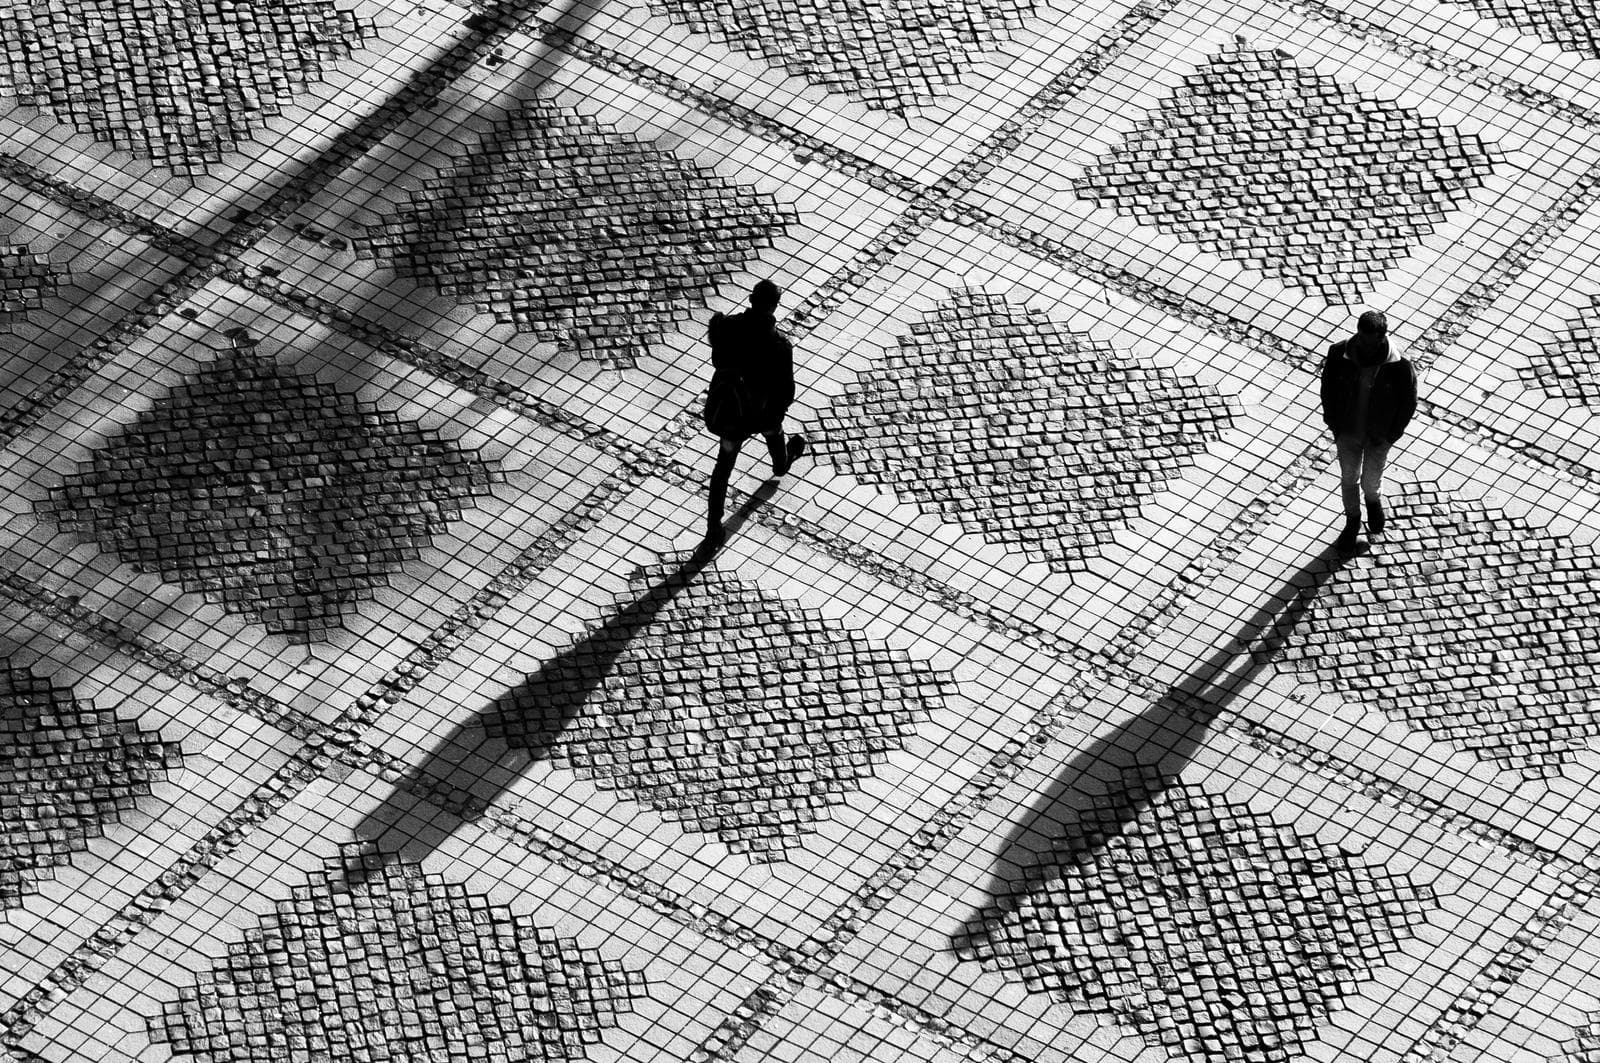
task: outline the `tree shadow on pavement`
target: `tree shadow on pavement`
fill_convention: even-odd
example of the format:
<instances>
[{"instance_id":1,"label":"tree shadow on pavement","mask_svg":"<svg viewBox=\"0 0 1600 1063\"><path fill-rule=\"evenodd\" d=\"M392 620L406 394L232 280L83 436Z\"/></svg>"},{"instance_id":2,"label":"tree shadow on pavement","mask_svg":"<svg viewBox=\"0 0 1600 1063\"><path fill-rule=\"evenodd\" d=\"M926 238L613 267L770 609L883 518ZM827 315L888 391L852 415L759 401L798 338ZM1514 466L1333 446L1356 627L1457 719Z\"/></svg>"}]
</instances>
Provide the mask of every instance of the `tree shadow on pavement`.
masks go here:
<instances>
[{"instance_id":1,"label":"tree shadow on pavement","mask_svg":"<svg viewBox=\"0 0 1600 1063\"><path fill-rule=\"evenodd\" d=\"M441 809L464 822L475 822L498 797L512 787L529 765L548 755L570 723L612 671L622 652L707 565L711 556L700 549L683 557L679 567L649 586L631 602L466 721L457 724L438 741L416 773L354 828L361 850L346 863L347 880L354 884L397 856L380 848L378 842L408 810L433 820ZM432 823L400 842L408 861L419 861L445 841L454 828ZM730 539L758 508L769 503L781 484L772 479L746 498L724 525ZM559 698L548 697L551 690L560 690Z\"/></svg>"},{"instance_id":2,"label":"tree shadow on pavement","mask_svg":"<svg viewBox=\"0 0 1600 1063\"><path fill-rule=\"evenodd\" d=\"M1028 888L1042 863L1076 824L1089 803L1096 803L1095 847L1106 845L1133 821L1144 804L1101 792L1128 771L1142 769L1169 779L1202 748L1213 724L1286 643L1321 588L1347 560L1330 546L1296 571L1210 657L1153 701L1138 717L1103 734L1075 754L1015 820L997 856L984 891L988 901L985 909L974 913L950 944L965 956L972 941L985 935L984 917L1006 906L1008 898Z\"/></svg>"}]
</instances>

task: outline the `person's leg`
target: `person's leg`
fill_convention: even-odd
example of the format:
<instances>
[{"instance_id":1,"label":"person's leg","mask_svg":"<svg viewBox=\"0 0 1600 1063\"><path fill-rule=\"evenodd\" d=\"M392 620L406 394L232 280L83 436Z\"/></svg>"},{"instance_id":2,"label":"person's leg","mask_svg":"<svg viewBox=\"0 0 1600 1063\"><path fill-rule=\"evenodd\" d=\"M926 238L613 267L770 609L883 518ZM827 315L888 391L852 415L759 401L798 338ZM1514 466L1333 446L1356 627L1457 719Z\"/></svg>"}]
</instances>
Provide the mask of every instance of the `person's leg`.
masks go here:
<instances>
[{"instance_id":1,"label":"person's leg","mask_svg":"<svg viewBox=\"0 0 1600 1063\"><path fill-rule=\"evenodd\" d=\"M1385 520L1381 498L1382 478L1390 448L1390 444L1370 444L1365 448L1360 478L1360 486L1365 501L1369 534L1378 535L1383 531Z\"/></svg>"},{"instance_id":2,"label":"person's leg","mask_svg":"<svg viewBox=\"0 0 1600 1063\"><path fill-rule=\"evenodd\" d=\"M764 438L768 447L772 465L772 474L774 478L783 476L788 470L790 462L787 453L787 446L781 420L774 428L763 433Z\"/></svg>"},{"instance_id":3,"label":"person's leg","mask_svg":"<svg viewBox=\"0 0 1600 1063\"><path fill-rule=\"evenodd\" d=\"M1361 515L1360 480L1363 461L1363 449L1360 442L1348 437L1337 437L1336 443L1341 479L1341 498L1346 520L1345 525L1335 543L1336 547L1342 550L1353 550L1356 546L1360 528Z\"/></svg>"},{"instance_id":4,"label":"person's leg","mask_svg":"<svg viewBox=\"0 0 1600 1063\"><path fill-rule=\"evenodd\" d=\"M722 535L722 523L728 485L734 465L742 447L742 439L724 436L720 440L718 455L710 478L708 509L707 540L720 542Z\"/></svg>"}]
</instances>

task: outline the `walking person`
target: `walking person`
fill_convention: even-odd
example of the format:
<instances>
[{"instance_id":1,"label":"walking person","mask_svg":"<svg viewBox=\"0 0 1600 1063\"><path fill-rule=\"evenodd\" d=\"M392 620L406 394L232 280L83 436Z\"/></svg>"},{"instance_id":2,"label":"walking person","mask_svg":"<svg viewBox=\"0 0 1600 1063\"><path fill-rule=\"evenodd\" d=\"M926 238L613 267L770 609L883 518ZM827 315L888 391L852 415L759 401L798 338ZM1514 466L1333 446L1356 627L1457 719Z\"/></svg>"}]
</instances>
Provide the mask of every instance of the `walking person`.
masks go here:
<instances>
[{"instance_id":1,"label":"walking person","mask_svg":"<svg viewBox=\"0 0 1600 1063\"><path fill-rule=\"evenodd\" d=\"M1334 437L1340 467L1342 500L1346 522L1334 545L1343 553L1356 550L1361 526L1361 507L1365 501L1368 535L1381 535L1385 521L1381 496L1382 477L1391 446L1400 439L1414 413L1417 400L1417 378L1411 362L1399 356L1388 340L1386 315L1376 310L1360 314L1355 335L1331 345L1321 373L1321 399L1324 421Z\"/></svg>"},{"instance_id":2,"label":"walking person","mask_svg":"<svg viewBox=\"0 0 1600 1063\"><path fill-rule=\"evenodd\" d=\"M729 479L745 438L758 433L764 436L771 457L773 478L781 477L804 452L807 443L802 435L784 436L783 419L794 397L792 344L776 327L775 313L781 293L773 282L764 279L754 286L749 297L750 309L735 315L713 314L708 331L714 371L704 412L705 424L721 441L710 481L707 532L702 548L707 554L721 547L725 537L722 521Z\"/></svg>"}]
</instances>

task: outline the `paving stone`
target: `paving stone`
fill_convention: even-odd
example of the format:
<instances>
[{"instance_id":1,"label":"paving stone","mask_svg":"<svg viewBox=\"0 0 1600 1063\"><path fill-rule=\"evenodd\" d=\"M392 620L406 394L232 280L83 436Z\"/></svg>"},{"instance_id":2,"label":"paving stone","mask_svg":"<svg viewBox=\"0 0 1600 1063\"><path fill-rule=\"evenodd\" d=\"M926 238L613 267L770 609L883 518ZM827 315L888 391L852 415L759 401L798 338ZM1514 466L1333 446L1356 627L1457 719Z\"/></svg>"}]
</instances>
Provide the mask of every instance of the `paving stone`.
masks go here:
<instances>
[{"instance_id":1,"label":"paving stone","mask_svg":"<svg viewBox=\"0 0 1600 1063\"><path fill-rule=\"evenodd\" d=\"M15 906L42 881L54 877L54 868L103 834L104 825L114 822L182 761L177 745L164 743L159 735L74 697L73 691L0 658L0 712L3 716L0 750L0 910Z\"/></svg>"},{"instance_id":2,"label":"paving stone","mask_svg":"<svg viewBox=\"0 0 1600 1063\"><path fill-rule=\"evenodd\" d=\"M197 174L246 142L295 95L321 79L330 62L348 56L374 29L327 0L33 0L12 6L0 25L0 87L21 103L48 110L80 132L183 172Z\"/></svg>"},{"instance_id":3,"label":"paving stone","mask_svg":"<svg viewBox=\"0 0 1600 1063\"><path fill-rule=\"evenodd\" d=\"M1479 138L1392 102L1364 97L1331 78L1298 66L1286 52L1237 49L1214 57L1189 76L1159 108L1138 122L1121 147L1090 166L1073 184L1079 195L1297 287L1312 289L1332 304L1356 303L1490 175L1496 153Z\"/></svg>"},{"instance_id":4,"label":"paving stone","mask_svg":"<svg viewBox=\"0 0 1600 1063\"><path fill-rule=\"evenodd\" d=\"M617 598L618 617L560 655L510 695L484 721L489 734L545 755L606 789L623 790L691 830L716 833L725 844L757 861L779 860L915 729L916 724L943 704L949 676L840 627L817 612L766 593L727 574L706 570L685 584L670 566L642 570L631 580L632 595Z\"/></svg>"},{"instance_id":5,"label":"paving stone","mask_svg":"<svg viewBox=\"0 0 1600 1063\"><path fill-rule=\"evenodd\" d=\"M1530 365L1520 371L1524 382L1553 396L1565 398L1600 411L1600 296L1594 296L1559 336L1530 356Z\"/></svg>"},{"instance_id":6,"label":"paving stone","mask_svg":"<svg viewBox=\"0 0 1600 1063\"><path fill-rule=\"evenodd\" d=\"M722 0L655 0L652 11L678 21L699 32L714 36L812 83L848 93L877 108L900 112L932 103L977 55L1005 41L1035 13L1037 4L1028 0L977 0L931 4L906 0L879 0L861 5L843 0L808 0L800 4L766 0L735 4Z\"/></svg>"},{"instance_id":7,"label":"paving stone","mask_svg":"<svg viewBox=\"0 0 1600 1063\"><path fill-rule=\"evenodd\" d=\"M40 307L46 298L54 294L59 289L60 277L51 267L46 256L31 253L26 245L0 245L0 324Z\"/></svg>"},{"instance_id":8,"label":"paving stone","mask_svg":"<svg viewBox=\"0 0 1600 1063\"><path fill-rule=\"evenodd\" d=\"M153 572L296 641L321 640L405 562L418 558L423 547L503 475L432 433L242 345L217 355L80 464L37 508L64 529L91 538L140 571Z\"/></svg>"},{"instance_id":9,"label":"paving stone","mask_svg":"<svg viewBox=\"0 0 1600 1063\"><path fill-rule=\"evenodd\" d=\"M983 912L956 945L964 958L1024 981L1029 991L1110 1015L1146 1040L1185 1058L1223 1063L1243 1059L1274 1063L1297 1057L1332 1009L1420 923L1435 900L1431 889L1355 860L1248 807L1144 770L1126 772L1120 788L1098 801L1014 890Z\"/></svg>"},{"instance_id":10,"label":"paving stone","mask_svg":"<svg viewBox=\"0 0 1600 1063\"><path fill-rule=\"evenodd\" d=\"M824 416L817 450L841 471L865 482L885 485L914 498L921 510L1064 571L1083 569L1092 553L1138 512L1140 505L1234 423L1229 402L1214 389L1069 330L1044 315L985 292L960 290L920 322L883 361L866 370Z\"/></svg>"},{"instance_id":11,"label":"paving stone","mask_svg":"<svg viewBox=\"0 0 1600 1063\"><path fill-rule=\"evenodd\" d=\"M151 1020L152 1040L169 1043L174 1054L221 1063L278 1063L292 1059L440 1063L468 1059L582 1060L646 988L642 976L461 886L406 862L365 868L351 883L336 862L314 875L228 949L228 955L166 1006L163 1017Z\"/></svg>"},{"instance_id":12,"label":"paving stone","mask_svg":"<svg viewBox=\"0 0 1600 1063\"><path fill-rule=\"evenodd\" d=\"M1467 0L1467 6L1480 13L1566 50L1600 59L1600 8L1588 0L1556 0L1515 2L1511 0Z\"/></svg>"},{"instance_id":13,"label":"paving stone","mask_svg":"<svg viewBox=\"0 0 1600 1063\"><path fill-rule=\"evenodd\" d=\"M1476 502L1452 497L1430 482L1409 485L1386 500L1391 520L1369 553L1349 560L1330 576L1282 647L1284 662L1326 689L1361 701L1499 766L1531 778L1553 776L1600 731L1594 690L1600 681L1600 573L1595 552Z\"/></svg>"},{"instance_id":14,"label":"paving stone","mask_svg":"<svg viewBox=\"0 0 1600 1063\"><path fill-rule=\"evenodd\" d=\"M1600 1022L1592 1021L1572 1031L1572 1037L1562 1044L1562 1054L1559 1058L1559 1063L1600 1063Z\"/></svg>"},{"instance_id":15,"label":"paving stone","mask_svg":"<svg viewBox=\"0 0 1600 1063\"><path fill-rule=\"evenodd\" d=\"M690 320L700 302L798 219L771 197L546 100L531 99L492 129L457 165L426 178L401 209L365 231L362 245L400 275L425 283L516 328L610 366L631 367L665 328Z\"/></svg>"}]
</instances>

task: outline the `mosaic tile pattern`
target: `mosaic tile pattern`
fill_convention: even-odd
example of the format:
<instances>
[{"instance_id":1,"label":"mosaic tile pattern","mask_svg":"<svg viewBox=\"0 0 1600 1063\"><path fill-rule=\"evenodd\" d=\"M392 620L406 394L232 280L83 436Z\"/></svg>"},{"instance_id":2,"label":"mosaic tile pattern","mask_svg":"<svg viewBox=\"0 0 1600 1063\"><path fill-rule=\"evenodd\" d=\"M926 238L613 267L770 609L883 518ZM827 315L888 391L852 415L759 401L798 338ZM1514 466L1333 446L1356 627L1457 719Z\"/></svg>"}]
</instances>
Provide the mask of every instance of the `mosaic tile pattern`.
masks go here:
<instances>
[{"instance_id":1,"label":"mosaic tile pattern","mask_svg":"<svg viewBox=\"0 0 1600 1063\"><path fill-rule=\"evenodd\" d=\"M1600 8L1588 0L1468 0L1468 5L1475 11L1568 51L1600 59Z\"/></svg>"},{"instance_id":2,"label":"mosaic tile pattern","mask_svg":"<svg viewBox=\"0 0 1600 1063\"><path fill-rule=\"evenodd\" d=\"M216 1063L280 1063L288 1059L440 1063L468 1059L582 1060L644 991L643 977L540 926L411 863L367 867L353 884L335 864L313 877L228 950L227 955L151 1022L152 1040L169 1042L173 1053Z\"/></svg>"},{"instance_id":3,"label":"mosaic tile pattern","mask_svg":"<svg viewBox=\"0 0 1600 1063\"><path fill-rule=\"evenodd\" d=\"M1238 803L1146 773L1128 772L1121 790L1101 800L1011 895L996 900L955 944L962 957L1023 980L1030 991L1103 1013L1177 1055L1210 1063L1247 1059L1275 1063L1297 1057L1330 1010L1394 950L1435 902L1431 890L1353 859Z\"/></svg>"},{"instance_id":4,"label":"mosaic tile pattern","mask_svg":"<svg viewBox=\"0 0 1600 1063\"><path fill-rule=\"evenodd\" d=\"M156 0L132 5L124 0L32 0L12 6L8 17L0 20L0 90L26 105L46 109L82 133L186 173L198 174L244 143L293 96L320 80L331 62L349 55L374 29L328 0Z\"/></svg>"},{"instance_id":5,"label":"mosaic tile pattern","mask_svg":"<svg viewBox=\"0 0 1600 1063\"><path fill-rule=\"evenodd\" d=\"M64 480L38 508L64 529L91 538L140 571L153 572L281 634L303 642L320 639L420 550L503 475L433 433L279 364L246 345L223 352L146 411Z\"/></svg>"},{"instance_id":6,"label":"mosaic tile pattern","mask_svg":"<svg viewBox=\"0 0 1600 1063\"><path fill-rule=\"evenodd\" d=\"M1521 370L1522 379L1528 386L1540 388L1550 395L1567 399L1600 411L1600 296L1594 296L1590 302L1555 340L1542 346L1530 359L1530 365Z\"/></svg>"},{"instance_id":7,"label":"mosaic tile pattern","mask_svg":"<svg viewBox=\"0 0 1600 1063\"><path fill-rule=\"evenodd\" d=\"M913 732L916 724L941 705L950 677L831 623L821 614L770 595L727 574L707 571L689 578L659 567L641 572L630 582L635 598L619 597L617 617L565 652L503 700L485 722L490 735L549 756L606 789L621 790L691 830L717 834L725 844L757 861L778 860Z\"/></svg>"},{"instance_id":8,"label":"mosaic tile pattern","mask_svg":"<svg viewBox=\"0 0 1600 1063\"><path fill-rule=\"evenodd\" d=\"M1030 0L973 0L933 4L896 0L859 4L841 0L810 0L800 5L769 0L735 4L722 0L655 0L652 10L733 45L812 83L852 95L877 108L901 112L933 102L978 54L1003 42L1031 16L1038 5Z\"/></svg>"},{"instance_id":9,"label":"mosaic tile pattern","mask_svg":"<svg viewBox=\"0 0 1600 1063\"><path fill-rule=\"evenodd\" d=\"M903 338L885 360L866 370L823 417L818 449L843 473L911 495L922 510L1063 571L1083 568L1087 557L1138 512L1140 505L1234 423L1229 404L1216 390L1067 330L1046 316L981 291L956 292Z\"/></svg>"},{"instance_id":10,"label":"mosaic tile pattern","mask_svg":"<svg viewBox=\"0 0 1600 1063\"><path fill-rule=\"evenodd\" d=\"M1372 706L1497 765L1530 778L1552 776L1600 731L1600 706L1595 693L1600 677L1600 572L1595 552L1475 502L1456 499L1422 482L1388 500L1391 520L1368 554L1354 558L1331 575L1281 650L1286 664L1324 687Z\"/></svg>"},{"instance_id":11,"label":"mosaic tile pattern","mask_svg":"<svg viewBox=\"0 0 1600 1063\"><path fill-rule=\"evenodd\" d=\"M1215 57L1187 78L1173 96L1135 126L1122 146L1092 165L1073 184L1078 195L1298 287L1313 290L1333 305L1355 303L1447 215L1463 203L1491 171L1494 153L1481 139L1394 103L1362 97L1333 79L1296 65L1285 52L1238 49Z\"/></svg>"},{"instance_id":12,"label":"mosaic tile pattern","mask_svg":"<svg viewBox=\"0 0 1600 1063\"><path fill-rule=\"evenodd\" d=\"M31 253L25 245L0 245L0 327L15 315L22 315L42 305L45 299L58 291L60 278L52 268L45 256Z\"/></svg>"},{"instance_id":13,"label":"mosaic tile pattern","mask_svg":"<svg viewBox=\"0 0 1600 1063\"><path fill-rule=\"evenodd\" d=\"M489 133L457 165L425 180L406 206L366 231L363 244L400 275L425 283L516 328L612 367L631 367L663 330L690 319L706 294L724 282L797 220L795 214L772 198L588 118L539 99L530 99Z\"/></svg>"},{"instance_id":14,"label":"mosaic tile pattern","mask_svg":"<svg viewBox=\"0 0 1600 1063\"><path fill-rule=\"evenodd\" d=\"M54 877L54 868L85 847L140 798L150 794L152 784L180 765L179 747L163 742L160 735L75 698L71 689L53 685L45 678L0 658L0 710L5 721L0 738L0 910L15 906L42 881Z\"/></svg>"}]
</instances>

